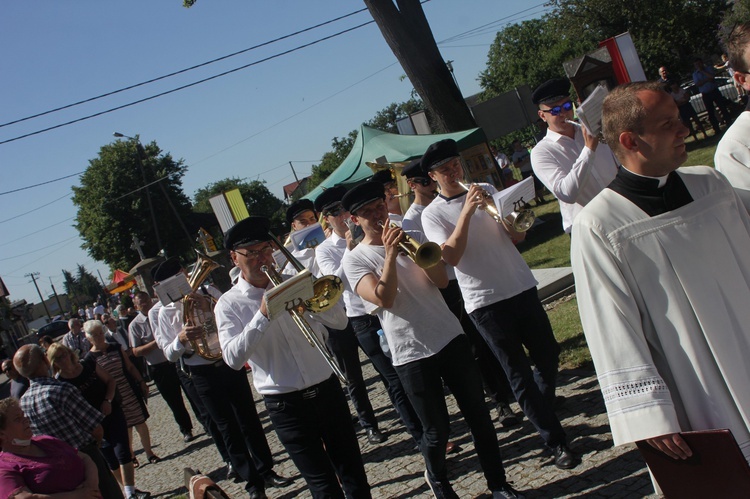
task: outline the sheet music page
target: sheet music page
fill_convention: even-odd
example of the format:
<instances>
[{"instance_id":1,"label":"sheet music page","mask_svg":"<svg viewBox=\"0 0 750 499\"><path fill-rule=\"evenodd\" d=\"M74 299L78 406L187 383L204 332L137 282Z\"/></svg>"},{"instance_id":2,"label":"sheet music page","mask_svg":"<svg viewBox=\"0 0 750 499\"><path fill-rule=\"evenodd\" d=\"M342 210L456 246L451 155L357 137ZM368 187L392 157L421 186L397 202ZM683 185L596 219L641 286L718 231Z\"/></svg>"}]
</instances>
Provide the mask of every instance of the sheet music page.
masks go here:
<instances>
[{"instance_id":1,"label":"sheet music page","mask_svg":"<svg viewBox=\"0 0 750 499\"><path fill-rule=\"evenodd\" d=\"M322 227L318 222L302 229L294 231L290 233L291 245L294 250L303 250L307 248L314 247L321 243L325 240L325 234Z\"/></svg>"},{"instance_id":2,"label":"sheet music page","mask_svg":"<svg viewBox=\"0 0 750 499\"><path fill-rule=\"evenodd\" d=\"M535 195L535 191L533 181L533 177L530 176L522 181L494 194L493 199L502 217L504 218L511 214L514 210L516 202L522 205L534 199Z\"/></svg>"},{"instance_id":3,"label":"sheet music page","mask_svg":"<svg viewBox=\"0 0 750 499\"><path fill-rule=\"evenodd\" d=\"M579 119L591 135L597 136L601 133L602 127L602 107L603 101L609 92L604 85L598 85L585 101L577 108L576 112Z\"/></svg>"},{"instance_id":4,"label":"sheet music page","mask_svg":"<svg viewBox=\"0 0 750 499\"><path fill-rule=\"evenodd\" d=\"M159 298L160 302L165 306L178 301L192 292L192 288L191 288L187 278L183 273L181 273L162 281L153 288Z\"/></svg>"},{"instance_id":5,"label":"sheet music page","mask_svg":"<svg viewBox=\"0 0 750 499\"><path fill-rule=\"evenodd\" d=\"M282 314L288 313L291 308L301 305L304 301L308 300L314 296L313 282L314 278L306 268L303 271L286 280L281 284L269 290L265 293L269 318L273 319Z\"/></svg>"}]
</instances>

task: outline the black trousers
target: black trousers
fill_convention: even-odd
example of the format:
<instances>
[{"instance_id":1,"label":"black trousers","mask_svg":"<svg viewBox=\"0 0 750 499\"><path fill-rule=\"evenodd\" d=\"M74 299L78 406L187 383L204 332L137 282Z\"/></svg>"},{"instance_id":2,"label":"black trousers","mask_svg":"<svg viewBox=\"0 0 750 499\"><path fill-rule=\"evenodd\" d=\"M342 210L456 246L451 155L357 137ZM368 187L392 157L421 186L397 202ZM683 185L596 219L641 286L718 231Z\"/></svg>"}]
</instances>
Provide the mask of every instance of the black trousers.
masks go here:
<instances>
[{"instance_id":1,"label":"black trousers","mask_svg":"<svg viewBox=\"0 0 750 499\"><path fill-rule=\"evenodd\" d=\"M154 381L159 391L169 407L180 430L184 434L192 431L192 422L183 400L180 388L180 383L174 363L169 362L164 362L162 363L150 366L151 377Z\"/></svg>"},{"instance_id":2,"label":"black trousers","mask_svg":"<svg viewBox=\"0 0 750 499\"><path fill-rule=\"evenodd\" d=\"M184 393L188 400L194 413L200 420L206 432L212 439L221 457L223 462L230 463L230 458L222 437L215 423L211 418L198 393L188 372L189 368L185 365L185 370L181 369L178 364L176 367L177 374Z\"/></svg>"},{"instance_id":3,"label":"black trousers","mask_svg":"<svg viewBox=\"0 0 750 499\"><path fill-rule=\"evenodd\" d=\"M718 108L721 113L723 120L728 126L730 123L730 103L721 93L717 88L708 92L701 94L707 113L709 120L716 133L720 133L719 123L715 113L714 105Z\"/></svg>"},{"instance_id":4,"label":"black trousers","mask_svg":"<svg viewBox=\"0 0 750 499\"><path fill-rule=\"evenodd\" d=\"M346 497L354 499L371 497L362 459L344 393L337 379L333 376L327 380L304 390L284 394L264 396L265 405L280 441L305 480L314 498L338 499Z\"/></svg>"},{"instance_id":5,"label":"black trousers","mask_svg":"<svg viewBox=\"0 0 750 499\"><path fill-rule=\"evenodd\" d=\"M358 415L360 425L365 429L377 429L378 425L374 410L369 399L365 382L363 376L358 349L358 343L350 321L346 328L342 330L327 328L329 335L326 342L335 359L348 381L346 388Z\"/></svg>"},{"instance_id":6,"label":"black trousers","mask_svg":"<svg viewBox=\"0 0 750 499\"><path fill-rule=\"evenodd\" d=\"M214 364L190 367L193 383L204 405L215 423L223 439L233 466L242 479L247 481L246 487L248 491L265 490L263 476L273 469L273 458L265 436L264 430L258 416L245 370L236 371L220 360Z\"/></svg>"},{"instance_id":7,"label":"black trousers","mask_svg":"<svg viewBox=\"0 0 750 499\"><path fill-rule=\"evenodd\" d=\"M435 355L395 367L410 400L422 423L424 433L421 449L430 477L438 481L447 482L446 456L445 450L449 435L449 417L443 389L443 382L449 387L471 432L479 460L489 489L493 491L502 487L506 481L496 433L482 393L480 374L466 335L459 335Z\"/></svg>"},{"instance_id":8,"label":"black trousers","mask_svg":"<svg viewBox=\"0 0 750 499\"><path fill-rule=\"evenodd\" d=\"M99 490L103 498L123 499L123 494L121 489L110 470L107 462L97 447L96 442L92 442L79 448L79 451L89 456L93 461L97 468L99 480Z\"/></svg>"},{"instance_id":9,"label":"black trousers","mask_svg":"<svg viewBox=\"0 0 750 499\"><path fill-rule=\"evenodd\" d=\"M373 366L380 376L385 386L390 399L407 430L419 445L422 439L422 425L407 396L390 358L385 355L381 348L377 331L382 328L379 319L372 315L365 315L350 318L350 322L354 330L359 345L371 361Z\"/></svg>"}]
</instances>

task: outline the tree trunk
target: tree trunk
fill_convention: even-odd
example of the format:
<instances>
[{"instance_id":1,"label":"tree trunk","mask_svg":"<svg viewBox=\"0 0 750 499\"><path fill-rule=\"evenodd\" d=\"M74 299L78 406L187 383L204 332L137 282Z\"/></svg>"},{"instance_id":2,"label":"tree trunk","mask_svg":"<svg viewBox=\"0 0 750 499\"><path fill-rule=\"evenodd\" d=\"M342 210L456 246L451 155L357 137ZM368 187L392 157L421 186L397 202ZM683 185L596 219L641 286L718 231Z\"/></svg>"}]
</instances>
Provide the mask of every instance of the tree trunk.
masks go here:
<instances>
[{"instance_id":1,"label":"tree trunk","mask_svg":"<svg viewBox=\"0 0 750 499\"><path fill-rule=\"evenodd\" d=\"M373 0L363 0L391 49L434 120L435 125L441 129L435 132L452 132L475 128L476 124L458 88L439 51L419 0L394 0Z\"/></svg>"}]
</instances>

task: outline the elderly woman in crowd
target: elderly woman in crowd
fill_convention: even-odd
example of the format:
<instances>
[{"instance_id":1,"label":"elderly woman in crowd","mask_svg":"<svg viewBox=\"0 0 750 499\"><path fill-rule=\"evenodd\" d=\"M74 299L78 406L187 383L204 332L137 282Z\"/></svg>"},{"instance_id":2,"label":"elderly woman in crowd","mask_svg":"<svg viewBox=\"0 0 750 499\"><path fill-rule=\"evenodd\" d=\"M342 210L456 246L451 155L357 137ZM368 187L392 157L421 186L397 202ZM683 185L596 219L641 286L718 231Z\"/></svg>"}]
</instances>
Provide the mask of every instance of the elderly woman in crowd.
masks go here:
<instances>
[{"instance_id":1,"label":"elderly woman in crowd","mask_svg":"<svg viewBox=\"0 0 750 499\"><path fill-rule=\"evenodd\" d=\"M114 378L120 396L128 428L135 427L149 462L156 463L161 460L152 452L149 430L145 420L149 417L145 402L149 389L146 382L127 356L123 354L122 347L118 344L108 343L105 338L105 325L100 321L94 320L84 323L84 330L87 338L92 345L91 349L84 359L92 359ZM134 460L134 466L138 467L137 461ZM129 432L130 437L132 441L132 432Z\"/></svg>"},{"instance_id":2,"label":"elderly woman in crowd","mask_svg":"<svg viewBox=\"0 0 750 499\"><path fill-rule=\"evenodd\" d=\"M29 422L23 413L17 400L13 398L7 398L0 401L0 442L2 450L0 454L0 497L20 499L38 497L54 499L77 499L100 498L97 468L91 459L85 454L78 452L63 441L50 436L41 436L33 437Z\"/></svg>"},{"instance_id":3,"label":"elderly woman in crowd","mask_svg":"<svg viewBox=\"0 0 750 499\"><path fill-rule=\"evenodd\" d=\"M100 366L92 359L80 362L76 353L62 344L55 343L47 351L47 355L57 379L68 382L78 387L84 398L95 408L99 409L105 417L102 423L104 438L101 450L116 479L124 489L126 498L134 498L147 497L147 493L135 489L135 480L132 453L125 416L120 405L115 380Z\"/></svg>"}]
</instances>

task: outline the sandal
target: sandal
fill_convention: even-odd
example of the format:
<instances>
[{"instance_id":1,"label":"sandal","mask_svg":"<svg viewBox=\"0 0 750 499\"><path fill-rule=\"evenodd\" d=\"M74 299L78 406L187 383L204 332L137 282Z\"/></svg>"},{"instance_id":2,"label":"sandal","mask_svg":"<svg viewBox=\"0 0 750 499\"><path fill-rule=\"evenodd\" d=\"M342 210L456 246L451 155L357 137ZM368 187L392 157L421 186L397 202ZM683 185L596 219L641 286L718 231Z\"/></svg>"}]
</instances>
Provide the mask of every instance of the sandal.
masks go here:
<instances>
[{"instance_id":1,"label":"sandal","mask_svg":"<svg viewBox=\"0 0 750 499\"><path fill-rule=\"evenodd\" d=\"M139 468L139 463L134 454L132 457L133 468L134 467L135 469Z\"/></svg>"},{"instance_id":2,"label":"sandal","mask_svg":"<svg viewBox=\"0 0 750 499\"><path fill-rule=\"evenodd\" d=\"M161 460L161 458L160 458L154 454L148 456L148 460L151 464L155 464L160 462Z\"/></svg>"}]
</instances>

